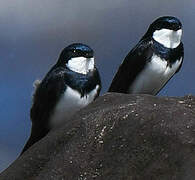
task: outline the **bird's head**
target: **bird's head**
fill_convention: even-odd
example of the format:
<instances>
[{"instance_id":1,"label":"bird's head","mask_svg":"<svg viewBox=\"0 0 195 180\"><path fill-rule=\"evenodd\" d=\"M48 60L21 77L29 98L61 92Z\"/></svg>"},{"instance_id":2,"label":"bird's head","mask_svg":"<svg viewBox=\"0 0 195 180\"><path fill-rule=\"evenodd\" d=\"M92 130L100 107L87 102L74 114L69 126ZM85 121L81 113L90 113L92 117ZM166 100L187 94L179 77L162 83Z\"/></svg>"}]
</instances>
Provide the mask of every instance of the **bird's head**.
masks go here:
<instances>
[{"instance_id":1,"label":"bird's head","mask_svg":"<svg viewBox=\"0 0 195 180\"><path fill-rule=\"evenodd\" d=\"M144 36L144 38L147 37L151 37L156 41L168 48L175 48L180 44L182 35L182 25L179 19L175 17L171 16L164 16L157 19L149 26L148 30Z\"/></svg>"},{"instance_id":2,"label":"bird's head","mask_svg":"<svg viewBox=\"0 0 195 180\"><path fill-rule=\"evenodd\" d=\"M95 65L94 58L94 53L92 49L88 46L84 44L79 43L76 43L72 44L63 49L60 55L58 62L58 64L66 66L66 67L75 72L83 74L87 74L88 72L93 70Z\"/></svg>"}]
</instances>

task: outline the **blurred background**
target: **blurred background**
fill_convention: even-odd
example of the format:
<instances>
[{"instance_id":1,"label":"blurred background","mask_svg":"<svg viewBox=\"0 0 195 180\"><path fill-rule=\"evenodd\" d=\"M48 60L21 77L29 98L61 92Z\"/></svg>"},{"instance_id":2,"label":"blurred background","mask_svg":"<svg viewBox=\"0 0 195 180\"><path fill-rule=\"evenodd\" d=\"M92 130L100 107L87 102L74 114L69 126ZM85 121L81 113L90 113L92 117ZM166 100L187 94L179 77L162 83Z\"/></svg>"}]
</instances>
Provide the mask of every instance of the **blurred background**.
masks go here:
<instances>
[{"instance_id":1,"label":"blurred background","mask_svg":"<svg viewBox=\"0 0 195 180\"><path fill-rule=\"evenodd\" d=\"M30 132L30 125L29 111L31 104L31 95L33 91L33 80L43 78L46 73L56 61L61 50L71 43L76 42L86 43L94 49L96 57L96 62L102 78L102 90L101 94L104 94L108 88L114 74L129 51L139 40L146 31L149 24L158 17L164 15L172 15L177 17L182 21L184 28L183 39L185 50L185 56L183 66L181 70L166 86L160 93L159 96L182 96L195 93L195 84L193 80L195 76L195 62L193 57L193 53L195 48L195 34L194 30L195 26L195 4L194 0L166 0L162 1L152 0L139 0L135 1L123 0L101 0L97 1L85 0L54 0L31 1L21 0L2 0L0 3L0 172L4 169L17 158L29 136Z\"/></svg>"}]
</instances>

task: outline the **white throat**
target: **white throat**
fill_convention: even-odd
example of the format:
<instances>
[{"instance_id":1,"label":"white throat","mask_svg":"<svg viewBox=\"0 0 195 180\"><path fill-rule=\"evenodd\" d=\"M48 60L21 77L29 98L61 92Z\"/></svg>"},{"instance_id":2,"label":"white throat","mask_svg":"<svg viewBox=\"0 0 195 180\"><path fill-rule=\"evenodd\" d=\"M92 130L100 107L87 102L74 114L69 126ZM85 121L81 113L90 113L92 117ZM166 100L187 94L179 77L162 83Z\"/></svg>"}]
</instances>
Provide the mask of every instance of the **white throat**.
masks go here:
<instances>
[{"instance_id":1,"label":"white throat","mask_svg":"<svg viewBox=\"0 0 195 180\"><path fill-rule=\"evenodd\" d=\"M156 30L153 34L153 39L160 43L161 44L168 48L176 48L180 43L181 42L182 30L180 29L176 31L168 29L162 29L160 30Z\"/></svg>"},{"instance_id":2,"label":"white throat","mask_svg":"<svg viewBox=\"0 0 195 180\"><path fill-rule=\"evenodd\" d=\"M80 57L75 57L73 58L72 58L68 61L67 66L69 69L75 72L83 74L87 74L90 71L94 69L94 57L90 58Z\"/></svg>"}]
</instances>

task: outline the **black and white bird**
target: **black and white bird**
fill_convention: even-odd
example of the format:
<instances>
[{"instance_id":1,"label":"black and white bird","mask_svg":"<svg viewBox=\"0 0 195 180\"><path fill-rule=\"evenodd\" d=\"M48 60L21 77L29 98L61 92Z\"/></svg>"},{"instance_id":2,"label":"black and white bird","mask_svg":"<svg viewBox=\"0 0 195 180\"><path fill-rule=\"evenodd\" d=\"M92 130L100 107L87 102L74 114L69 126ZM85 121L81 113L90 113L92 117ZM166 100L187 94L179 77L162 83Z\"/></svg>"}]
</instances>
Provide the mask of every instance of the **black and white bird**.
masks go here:
<instances>
[{"instance_id":1,"label":"black and white bird","mask_svg":"<svg viewBox=\"0 0 195 180\"><path fill-rule=\"evenodd\" d=\"M57 62L46 75L44 79L39 83L37 83L35 91L33 97L33 102L31 110L31 118L32 124L31 135L22 152L26 151L29 147L46 135L50 130L57 127L63 123L68 121L77 111L86 106L98 97L100 92L101 86L101 82L100 78L99 73L95 65L94 57L94 53L92 49L88 46L80 43L74 43L65 48L61 53Z\"/></svg>"},{"instance_id":2,"label":"black and white bird","mask_svg":"<svg viewBox=\"0 0 195 180\"><path fill-rule=\"evenodd\" d=\"M173 75L179 71L182 65L184 54L183 43L181 42L182 32L182 25L180 21L175 17L169 16L165 16L157 19L151 24L145 34L138 43L128 54L119 68L114 78L108 91L110 92L127 93L133 94L137 93L156 95L164 86L171 78Z\"/></svg>"}]
</instances>

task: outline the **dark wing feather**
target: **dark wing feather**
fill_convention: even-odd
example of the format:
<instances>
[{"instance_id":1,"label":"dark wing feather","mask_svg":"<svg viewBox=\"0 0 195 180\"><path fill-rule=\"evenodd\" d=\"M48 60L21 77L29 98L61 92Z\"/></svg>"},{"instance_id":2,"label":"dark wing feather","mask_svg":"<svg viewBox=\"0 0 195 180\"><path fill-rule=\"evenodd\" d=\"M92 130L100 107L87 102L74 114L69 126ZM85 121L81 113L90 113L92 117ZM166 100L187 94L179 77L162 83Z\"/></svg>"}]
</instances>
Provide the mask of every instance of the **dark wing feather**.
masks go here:
<instances>
[{"instance_id":1,"label":"dark wing feather","mask_svg":"<svg viewBox=\"0 0 195 180\"><path fill-rule=\"evenodd\" d=\"M34 124L38 124L43 126L46 125L51 113L60 97L63 91L64 93L66 86L64 80L65 77L63 76L65 75L61 68L56 68L52 71L49 72L51 73L48 73L39 86L38 86L34 95L34 101L32 106L30 116L31 114L31 119Z\"/></svg>"},{"instance_id":2,"label":"dark wing feather","mask_svg":"<svg viewBox=\"0 0 195 180\"><path fill-rule=\"evenodd\" d=\"M181 54L182 61L176 72L176 73L180 71L178 70L180 70L183 63L184 55L184 50L183 43L181 41L180 49L179 50Z\"/></svg>"},{"instance_id":3,"label":"dark wing feather","mask_svg":"<svg viewBox=\"0 0 195 180\"><path fill-rule=\"evenodd\" d=\"M94 100L99 96L101 89L101 79L99 73L99 72L96 67L95 67L93 75L93 80L94 78L93 82L94 81L96 85L99 85L99 88L98 88L96 96L95 95Z\"/></svg>"},{"instance_id":4,"label":"dark wing feather","mask_svg":"<svg viewBox=\"0 0 195 180\"><path fill-rule=\"evenodd\" d=\"M32 123L31 134L21 154L25 151L36 142L46 135L49 131L48 122L47 122L50 117L52 111L57 102L60 97L61 93L59 90L60 89L63 91L66 87L63 78L64 80L64 72L63 74L60 68L55 68L54 70L50 71L38 86L35 92L33 99L33 103L30 114Z\"/></svg>"},{"instance_id":5,"label":"dark wing feather","mask_svg":"<svg viewBox=\"0 0 195 180\"><path fill-rule=\"evenodd\" d=\"M149 39L147 39L139 42L129 53L126 57L123 62L120 66L112 82L108 91L108 92L127 93L128 90L131 85L135 79L137 75L141 72L144 67L146 63L146 62L150 60L153 52L151 48L151 43Z\"/></svg>"}]
</instances>

